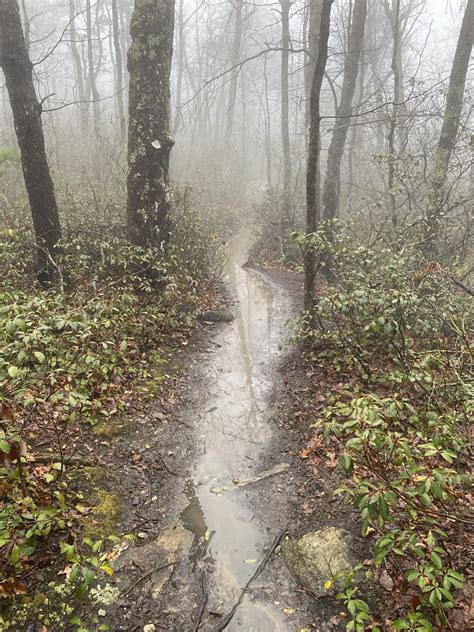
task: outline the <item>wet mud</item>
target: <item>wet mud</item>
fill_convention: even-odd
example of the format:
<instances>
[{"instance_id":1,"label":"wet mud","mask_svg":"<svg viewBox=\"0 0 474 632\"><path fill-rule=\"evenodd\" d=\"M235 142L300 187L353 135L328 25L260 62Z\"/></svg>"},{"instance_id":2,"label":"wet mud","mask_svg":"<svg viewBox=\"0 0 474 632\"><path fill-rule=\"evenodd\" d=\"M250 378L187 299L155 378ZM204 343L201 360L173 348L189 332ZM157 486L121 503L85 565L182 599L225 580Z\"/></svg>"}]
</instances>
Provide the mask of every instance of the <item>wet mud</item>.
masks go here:
<instances>
[{"instance_id":1,"label":"wet mud","mask_svg":"<svg viewBox=\"0 0 474 632\"><path fill-rule=\"evenodd\" d=\"M288 294L259 272L244 267L248 237L244 235L236 238L228 246L227 276L230 289L236 298L235 320L223 329L216 341L217 349L202 369L194 421L197 431L197 457L192 473L185 486L189 503L181 514L182 524L198 538L209 542L207 549L209 607L212 611L227 612L238 600L242 590L254 573L272 539L271 528L255 519L250 497L252 485L257 486L259 481L241 487L239 483L259 476L275 431L266 414L277 364L282 354L286 322L293 314L293 304ZM245 598L228 630L239 629L268 631L285 630L286 623L279 610L266 603Z\"/></svg>"},{"instance_id":2,"label":"wet mud","mask_svg":"<svg viewBox=\"0 0 474 632\"><path fill-rule=\"evenodd\" d=\"M301 363L293 353L287 321L297 313L302 292L301 279L292 273L278 272L265 273L245 266L250 230L228 243L227 285L233 301L231 322L203 323L194 341L172 357L183 366L174 384L172 401L163 396L136 414L136 432L109 447L110 486L120 488L127 507L119 531L137 533L139 538L114 561L115 574L111 580L121 593L117 602L106 609L111 631L141 632L144 628L174 632L219 632L298 632L317 624L321 631L335 629L329 622L335 611L327 603L316 602L299 587L286 568L277 541L332 523L333 519L317 502L309 513L308 498L324 503L329 494L322 479L317 479L317 490L309 479L312 473L297 454L306 441L296 414L308 392Z\"/></svg>"}]
</instances>

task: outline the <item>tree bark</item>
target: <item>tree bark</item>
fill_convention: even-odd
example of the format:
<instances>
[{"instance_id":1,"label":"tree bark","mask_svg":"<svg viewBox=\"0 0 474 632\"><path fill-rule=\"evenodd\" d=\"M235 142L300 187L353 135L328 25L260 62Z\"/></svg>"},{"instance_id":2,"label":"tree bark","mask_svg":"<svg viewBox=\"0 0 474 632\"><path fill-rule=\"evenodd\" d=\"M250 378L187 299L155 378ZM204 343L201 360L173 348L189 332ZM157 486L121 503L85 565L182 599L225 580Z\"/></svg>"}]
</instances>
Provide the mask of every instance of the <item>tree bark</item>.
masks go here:
<instances>
[{"instance_id":1,"label":"tree bark","mask_svg":"<svg viewBox=\"0 0 474 632\"><path fill-rule=\"evenodd\" d=\"M438 231L439 220L446 202L445 188L451 156L455 146L462 111L466 80L473 44L474 18L474 0L468 0L465 11L454 58L450 78L445 111L442 127L432 166L430 188L428 199L427 228L427 240L432 245Z\"/></svg>"},{"instance_id":2,"label":"tree bark","mask_svg":"<svg viewBox=\"0 0 474 632\"><path fill-rule=\"evenodd\" d=\"M0 65L3 70L14 120L15 129L20 150L23 173L31 210L37 247L37 272L40 283L46 285L51 283L57 269L58 243L61 237L61 229L54 187L47 160L41 117L42 110L37 98L33 81L33 67L26 48L18 4L17 0L0 0Z\"/></svg>"},{"instance_id":3,"label":"tree bark","mask_svg":"<svg viewBox=\"0 0 474 632\"><path fill-rule=\"evenodd\" d=\"M272 159L271 136L271 117L269 99L267 64L267 57L265 54L264 59L264 88L265 86L264 95L265 132L265 146L266 164L267 186L269 193L272 189Z\"/></svg>"},{"instance_id":4,"label":"tree bark","mask_svg":"<svg viewBox=\"0 0 474 632\"><path fill-rule=\"evenodd\" d=\"M341 164L347 135L351 120L352 108L352 103L355 91L361 53L364 40L364 34L367 11L367 0L355 0L353 10L352 20L345 59L342 90L339 105L336 112L337 117L328 152L327 170L324 184L323 199L324 217L329 220L337 217L339 210L341 182Z\"/></svg>"},{"instance_id":5,"label":"tree bark","mask_svg":"<svg viewBox=\"0 0 474 632\"><path fill-rule=\"evenodd\" d=\"M83 138L87 135L88 123L88 115L85 92L83 71L81 58L77 46L77 34L75 22L76 12L75 4L74 0L69 0L69 7L70 35L70 43L76 77L77 89L77 94L79 102L81 134Z\"/></svg>"},{"instance_id":6,"label":"tree bark","mask_svg":"<svg viewBox=\"0 0 474 632\"><path fill-rule=\"evenodd\" d=\"M177 45L177 60L176 83L176 99L175 116L173 128L173 133L176 136L181 125L181 119L182 117L180 108L182 99L182 91L184 71L185 49L184 13L184 0L179 0L178 11Z\"/></svg>"},{"instance_id":7,"label":"tree bark","mask_svg":"<svg viewBox=\"0 0 474 632\"><path fill-rule=\"evenodd\" d=\"M128 68L130 75L129 102L128 178L127 225L128 237L131 243L145 247L165 247L169 240L170 234L168 217L171 205L171 198L169 186L169 169L170 153L174 142L170 134L170 77L173 49L175 0L136 0L131 22L132 43L128 55Z\"/></svg>"},{"instance_id":8,"label":"tree bark","mask_svg":"<svg viewBox=\"0 0 474 632\"><path fill-rule=\"evenodd\" d=\"M313 78L310 102L310 122L307 167L306 200L306 229L307 235L316 232L321 220L321 210L318 181L320 150L320 124L321 120L320 107L321 88L326 66L328 54L328 44L330 28L330 17L333 0L321 0L322 4L317 58ZM306 247L304 261L305 277L304 282L304 307L309 310L313 307L315 298L315 283L317 271L317 254L313 249Z\"/></svg>"},{"instance_id":9,"label":"tree bark","mask_svg":"<svg viewBox=\"0 0 474 632\"><path fill-rule=\"evenodd\" d=\"M288 77L289 69L289 56L290 38L289 15L291 4L290 0L280 0L282 21L282 38L281 77L281 122L283 169L283 216L286 222L287 226L291 229L293 225L293 214L291 208L291 169L290 146L289 121L289 81Z\"/></svg>"},{"instance_id":10,"label":"tree bark","mask_svg":"<svg viewBox=\"0 0 474 632\"><path fill-rule=\"evenodd\" d=\"M396 229L398 225L398 220L396 208L395 175L395 165L397 157L397 152L395 144L395 134L398 123L399 112L404 98L402 64L401 42L400 29L400 0L393 0L391 8L386 0L384 6L391 23L393 38L393 53L391 66L393 75L394 87L394 97L390 121L388 136L388 193L390 197L391 211L391 221L394 228Z\"/></svg>"},{"instance_id":11,"label":"tree bark","mask_svg":"<svg viewBox=\"0 0 474 632\"><path fill-rule=\"evenodd\" d=\"M29 55L30 49L30 38L31 26L28 14L25 0L22 0L21 4L22 6L24 35L25 43L25 47Z\"/></svg>"},{"instance_id":12,"label":"tree bark","mask_svg":"<svg viewBox=\"0 0 474 632\"><path fill-rule=\"evenodd\" d=\"M115 87L118 113L121 133L122 137L124 137L126 128L124 100L123 95L123 59L120 38L120 25L117 0L112 0L112 17L113 39L115 55L115 69L116 83Z\"/></svg>"},{"instance_id":13,"label":"tree bark","mask_svg":"<svg viewBox=\"0 0 474 632\"><path fill-rule=\"evenodd\" d=\"M348 199L347 206L349 214L352 214L354 197L354 169L355 157L357 154L358 139L362 133L362 131L358 125L354 125L351 130L351 134L349 140L349 147L347 159L348 161L348 184L347 189ZM363 59L361 58L359 77L359 91L357 101L356 111L362 103L364 99L365 81L365 65ZM365 37L363 41L367 41ZM363 50L361 54L363 55Z\"/></svg>"},{"instance_id":14,"label":"tree bark","mask_svg":"<svg viewBox=\"0 0 474 632\"><path fill-rule=\"evenodd\" d=\"M94 41L94 37L92 27L92 21L91 0L86 0L86 17L87 39L87 74L88 90L93 102L93 107L94 127L96 135L99 133L99 101L100 97L97 86L96 79L96 69L94 61L94 49L93 45ZM100 42L100 37L98 41Z\"/></svg>"},{"instance_id":15,"label":"tree bark","mask_svg":"<svg viewBox=\"0 0 474 632\"><path fill-rule=\"evenodd\" d=\"M311 116L310 107L312 86L318 51L318 46L320 30L321 14L321 0L310 0L308 17L309 27L307 35L307 43L306 47L307 51L305 55L305 126L308 135L311 123Z\"/></svg>"},{"instance_id":16,"label":"tree bark","mask_svg":"<svg viewBox=\"0 0 474 632\"><path fill-rule=\"evenodd\" d=\"M228 151L232 140L234 121L234 115L237 92L237 86L239 73L238 62L239 64L242 42L242 26L243 4L243 0L236 0L235 9L234 34L234 38L232 50L231 65L233 69L231 72L229 93L226 118L225 140Z\"/></svg>"}]
</instances>

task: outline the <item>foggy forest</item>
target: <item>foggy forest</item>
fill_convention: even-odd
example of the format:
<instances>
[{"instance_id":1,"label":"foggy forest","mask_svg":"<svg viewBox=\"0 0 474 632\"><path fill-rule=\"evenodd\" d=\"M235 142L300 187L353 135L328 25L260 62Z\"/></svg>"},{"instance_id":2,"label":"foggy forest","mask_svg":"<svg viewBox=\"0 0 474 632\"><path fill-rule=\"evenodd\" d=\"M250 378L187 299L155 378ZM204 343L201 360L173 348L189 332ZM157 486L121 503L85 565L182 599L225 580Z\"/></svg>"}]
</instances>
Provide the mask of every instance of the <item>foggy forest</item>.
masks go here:
<instances>
[{"instance_id":1,"label":"foggy forest","mask_svg":"<svg viewBox=\"0 0 474 632\"><path fill-rule=\"evenodd\" d=\"M472 623L472 420L474 411L473 298L474 163L473 70L474 0L0 0L0 632L156 632L467 631Z\"/></svg>"}]
</instances>

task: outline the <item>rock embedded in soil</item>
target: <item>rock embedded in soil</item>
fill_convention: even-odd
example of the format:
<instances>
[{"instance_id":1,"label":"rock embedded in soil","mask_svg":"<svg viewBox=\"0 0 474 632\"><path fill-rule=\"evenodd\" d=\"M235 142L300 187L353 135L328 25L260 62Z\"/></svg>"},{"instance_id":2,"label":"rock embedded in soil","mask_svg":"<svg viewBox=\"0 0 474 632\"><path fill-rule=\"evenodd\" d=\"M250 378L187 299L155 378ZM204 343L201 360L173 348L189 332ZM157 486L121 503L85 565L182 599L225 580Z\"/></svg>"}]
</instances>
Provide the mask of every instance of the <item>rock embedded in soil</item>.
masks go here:
<instances>
[{"instance_id":1,"label":"rock embedded in soil","mask_svg":"<svg viewBox=\"0 0 474 632\"><path fill-rule=\"evenodd\" d=\"M141 575L146 581L141 582L138 576L139 584L136 588L137 593L143 590L155 599L159 597L173 574L174 567L182 559L186 558L191 546L193 538L192 534L178 524L165 527L156 539L144 545L130 547L119 557L114 561L113 566L122 595L127 596L129 590L136 585L136 579L134 575L137 568L141 570ZM136 593L129 598L133 599Z\"/></svg>"},{"instance_id":2,"label":"rock embedded in soil","mask_svg":"<svg viewBox=\"0 0 474 632\"><path fill-rule=\"evenodd\" d=\"M297 581L317 598L332 594L333 580L338 573L350 570L355 562L351 553L351 534L343 529L331 527L314 532L309 533L294 541L289 541L282 546L282 553L288 568Z\"/></svg>"}]
</instances>

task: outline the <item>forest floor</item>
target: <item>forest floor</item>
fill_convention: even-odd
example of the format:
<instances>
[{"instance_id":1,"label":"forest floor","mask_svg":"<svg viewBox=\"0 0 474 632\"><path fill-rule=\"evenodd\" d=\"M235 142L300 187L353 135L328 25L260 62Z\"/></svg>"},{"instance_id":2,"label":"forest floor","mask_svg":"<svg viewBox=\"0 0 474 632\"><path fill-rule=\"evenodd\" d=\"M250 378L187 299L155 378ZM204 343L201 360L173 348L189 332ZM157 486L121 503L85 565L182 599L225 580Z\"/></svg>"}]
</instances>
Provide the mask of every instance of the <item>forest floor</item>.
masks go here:
<instances>
[{"instance_id":1,"label":"forest floor","mask_svg":"<svg viewBox=\"0 0 474 632\"><path fill-rule=\"evenodd\" d=\"M135 534L135 542L115 550L111 562L114 572L107 582L118 590L118 599L109 607L97 603L97 612L90 609L84 619L91 620L98 615L113 631L166 630L180 632L230 630L277 632L343 629L342 606L329 598L316 600L299 587L286 568L279 543L327 526L343 527L353 534L358 558L365 559L365 543L360 540L358 523L352 511L333 498L333 491L341 483L334 453L316 457L310 446L311 424L319 408L317 375L311 375L291 341L287 320L297 315L302 294L302 278L288 271L259 271L246 267L241 238L229 246L227 307L234 317L232 322L204 323L185 347L173 350L159 375L168 374L153 400L137 404L123 427L106 432L89 447L100 467L89 468L91 493L100 506L89 519L98 536L110 530L117 534Z\"/></svg>"}]
</instances>

